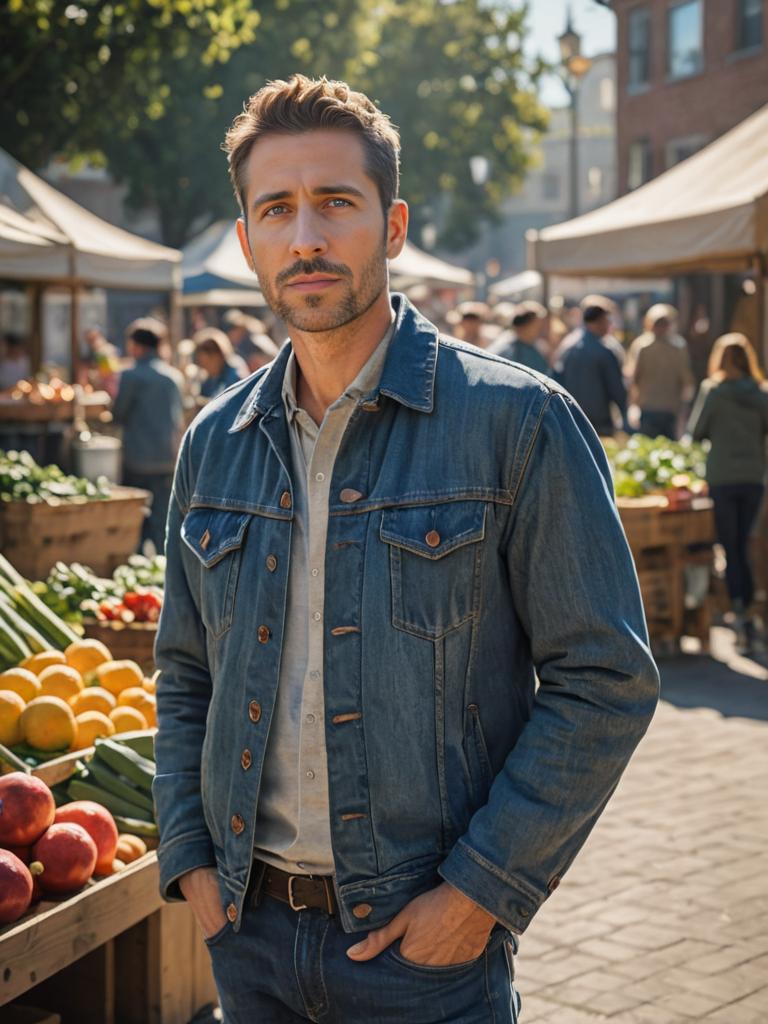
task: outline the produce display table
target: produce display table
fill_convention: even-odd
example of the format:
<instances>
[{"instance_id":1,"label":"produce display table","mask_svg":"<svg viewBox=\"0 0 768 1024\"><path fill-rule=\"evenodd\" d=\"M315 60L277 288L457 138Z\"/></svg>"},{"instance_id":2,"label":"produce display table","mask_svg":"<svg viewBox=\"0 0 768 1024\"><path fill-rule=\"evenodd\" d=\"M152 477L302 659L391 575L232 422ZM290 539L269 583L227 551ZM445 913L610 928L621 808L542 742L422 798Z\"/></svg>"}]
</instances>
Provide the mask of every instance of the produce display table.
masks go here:
<instances>
[{"instance_id":1,"label":"produce display table","mask_svg":"<svg viewBox=\"0 0 768 1024\"><path fill-rule=\"evenodd\" d=\"M709 598L705 595L695 608L686 609L686 577L689 569L695 566L707 573L712 565L712 547L716 538L712 502L707 498L694 498L690 507L676 510L667 507L663 499L618 499L619 512L636 565L652 643L661 652L676 650L682 635L689 635L699 638L703 650L708 650L711 615Z\"/></svg>"},{"instance_id":2,"label":"produce display table","mask_svg":"<svg viewBox=\"0 0 768 1024\"><path fill-rule=\"evenodd\" d=\"M156 855L152 851L112 877L99 881L63 902L42 902L21 920L0 929L0 1007L12 1001L49 1008L61 1014L62 1024L186 1024L202 1006L217 1001L208 952L187 904L166 904L160 899Z\"/></svg>"}]
</instances>

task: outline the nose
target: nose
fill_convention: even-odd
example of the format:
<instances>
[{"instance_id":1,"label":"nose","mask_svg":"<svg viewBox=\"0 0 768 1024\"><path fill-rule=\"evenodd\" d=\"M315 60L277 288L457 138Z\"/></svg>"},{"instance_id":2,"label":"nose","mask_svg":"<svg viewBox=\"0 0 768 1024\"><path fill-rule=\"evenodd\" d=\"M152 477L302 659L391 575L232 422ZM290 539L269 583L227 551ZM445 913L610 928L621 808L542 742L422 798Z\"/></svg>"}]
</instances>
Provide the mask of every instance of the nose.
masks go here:
<instances>
[{"instance_id":1,"label":"nose","mask_svg":"<svg viewBox=\"0 0 768 1024\"><path fill-rule=\"evenodd\" d=\"M291 245L291 252L297 258L306 260L318 255L324 254L327 250L327 243L322 230L321 220L311 208L303 208L298 211L294 221L294 233Z\"/></svg>"}]
</instances>

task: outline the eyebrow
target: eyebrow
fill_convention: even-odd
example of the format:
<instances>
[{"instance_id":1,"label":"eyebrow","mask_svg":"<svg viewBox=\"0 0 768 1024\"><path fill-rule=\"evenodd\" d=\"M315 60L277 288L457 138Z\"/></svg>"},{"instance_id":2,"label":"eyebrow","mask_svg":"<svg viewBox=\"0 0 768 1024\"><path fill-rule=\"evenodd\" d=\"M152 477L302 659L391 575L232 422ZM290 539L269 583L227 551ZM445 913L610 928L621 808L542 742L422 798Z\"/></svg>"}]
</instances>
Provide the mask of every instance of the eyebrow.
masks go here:
<instances>
[{"instance_id":1,"label":"eyebrow","mask_svg":"<svg viewBox=\"0 0 768 1024\"><path fill-rule=\"evenodd\" d=\"M359 189L351 185L345 184L335 184L337 185L320 186L312 190L311 194L316 196L331 195L350 195L365 199L364 193ZM252 208L255 209L262 205L287 199L292 196L292 192L284 190L284 191L265 193L255 198L252 204Z\"/></svg>"}]
</instances>

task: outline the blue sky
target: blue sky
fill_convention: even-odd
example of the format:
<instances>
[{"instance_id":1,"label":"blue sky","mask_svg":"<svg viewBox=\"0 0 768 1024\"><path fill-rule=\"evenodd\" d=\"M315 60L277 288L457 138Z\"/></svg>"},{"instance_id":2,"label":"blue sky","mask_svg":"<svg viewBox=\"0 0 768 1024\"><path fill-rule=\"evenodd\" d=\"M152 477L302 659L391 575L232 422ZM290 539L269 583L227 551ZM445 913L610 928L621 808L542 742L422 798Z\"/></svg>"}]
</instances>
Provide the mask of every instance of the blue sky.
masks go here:
<instances>
[{"instance_id":1,"label":"blue sky","mask_svg":"<svg viewBox=\"0 0 768 1024\"><path fill-rule=\"evenodd\" d=\"M547 59L555 61L559 56L557 38L565 27L568 5L572 10L574 28L582 35L582 51L588 56L603 52L616 50L616 16L612 11L593 0L571 0L570 4L565 0L528 0L529 13L528 17L529 33L526 42L526 51L532 54L540 54ZM542 80L541 99L548 105L563 105L567 99L563 88L555 77ZM513 6L522 6L518 0L514 0Z\"/></svg>"}]
</instances>

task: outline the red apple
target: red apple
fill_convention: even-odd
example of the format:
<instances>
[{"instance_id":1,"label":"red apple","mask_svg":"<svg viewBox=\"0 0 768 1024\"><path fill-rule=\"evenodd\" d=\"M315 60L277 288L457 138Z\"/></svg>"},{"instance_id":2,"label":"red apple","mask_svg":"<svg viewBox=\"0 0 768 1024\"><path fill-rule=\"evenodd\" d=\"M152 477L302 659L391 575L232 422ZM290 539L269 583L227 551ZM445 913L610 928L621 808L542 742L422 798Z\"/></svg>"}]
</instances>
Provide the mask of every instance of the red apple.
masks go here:
<instances>
[{"instance_id":1,"label":"red apple","mask_svg":"<svg viewBox=\"0 0 768 1024\"><path fill-rule=\"evenodd\" d=\"M56 808L53 796L47 785L36 777L20 772L14 772L0 777L0 848L29 846L36 842L53 822Z\"/></svg>"},{"instance_id":2,"label":"red apple","mask_svg":"<svg viewBox=\"0 0 768 1024\"><path fill-rule=\"evenodd\" d=\"M111 874L111 865L115 858L118 841L118 829L110 812L104 807L94 801L78 800L57 808L55 815L55 823L72 822L84 828L95 842L97 849L97 859L95 873L99 875Z\"/></svg>"},{"instance_id":3,"label":"red apple","mask_svg":"<svg viewBox=\"0 0 768 1024\"><path fill-rule=\"evenodd\" d=\"M42 891L46 894L69 893L81 888L93 874L97 859L97 846L84 827L74 823L61 823L52 825L32 848L31 874L38 876Z\"/></svg>"},{"instance_id":4,"label":"red apple","mask_svg":"<svg viewBox=\"0 0 768 1024\"><path fill-rule=\"evenodd\" d=\"M6 924L16 921L27 911L32 899L33 883L29 869L17 856L8 850L0 849L0 924Z\"/></svg>"}]
</instances>

